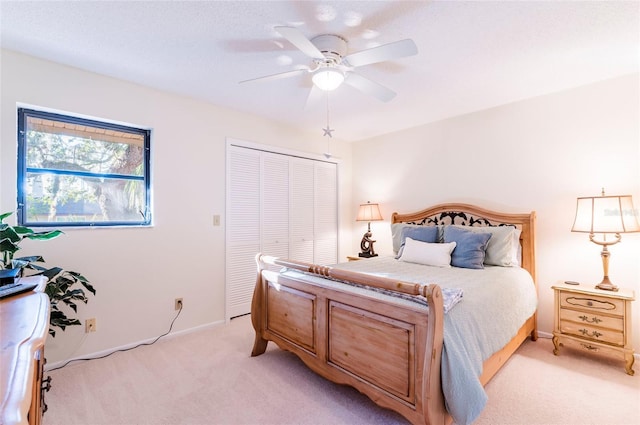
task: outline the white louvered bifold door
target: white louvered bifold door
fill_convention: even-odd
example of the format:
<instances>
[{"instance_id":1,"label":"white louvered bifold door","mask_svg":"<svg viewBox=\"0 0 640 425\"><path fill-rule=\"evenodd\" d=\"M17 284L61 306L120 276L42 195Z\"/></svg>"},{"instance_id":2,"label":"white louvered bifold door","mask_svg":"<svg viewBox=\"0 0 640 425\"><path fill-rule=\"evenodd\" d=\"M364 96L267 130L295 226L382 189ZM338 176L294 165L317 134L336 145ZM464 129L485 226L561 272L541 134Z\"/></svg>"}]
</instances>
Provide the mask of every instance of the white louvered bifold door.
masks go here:
<instances>
[{"instance_id":1,"label":"white louvered bifold door","mask_svg":"<svg viewBox=\"0 0 640 425\"><path fill-rule=\"evenodd\" d=\"M261 252L267 255L285 258L289 257L289 157L284 155L263 152L262 157L262 242Z\"/></svg>"},{"instance_id":2,"label":"white louvered bifold door","mask_svg":"<svg viewBox=\"0 0 640 425\"><path fill-rule=\"evenodd\" d=\"M314 165L315 161L298 158L292 158L290 162L290 207L289 211L290 223L290 247L289 258L295 260L313 263L314 259Z\"/></svg>"},{"instance_id":3,"label":"white louvered bifold door","mask_svg":"<svg viewBox=\"0 0 640 425\"><path fill-rule=\"evenodd\" d=\"M226 301L226 319L249 313L256 276L255 256L259 253L317 264L333 264L337 262L337 164L275 153L229 144L227 154Z\"/></svg>"},{"instance_id":4,"label":"white louvered bifold door","mask_svg":"<svg viewBox=\"0 0 640 425\"><path fill-rule=\"evenodd\" d=\"M315 175L314 182L314 263L325 265L333 264L337 263L337 230L338 226L337 217L337 164L315 161L314 166Z\"/></svg>"},{"instance_id":5,"label":"white louvered bifold door","mask_svg":"<svg viewBox=\"0 0 640 425\"><path fill-rule=\"evenodd\" d=\"M250 312L251 301L256 279L256 271L255 256L261 250L260 241L260 207L261 203L260 194L261 156L259 151L232 146L228 146L227 167L228 172L227 191L226 246L226 317L230 318Z\"/></svg>"}]
</instances>

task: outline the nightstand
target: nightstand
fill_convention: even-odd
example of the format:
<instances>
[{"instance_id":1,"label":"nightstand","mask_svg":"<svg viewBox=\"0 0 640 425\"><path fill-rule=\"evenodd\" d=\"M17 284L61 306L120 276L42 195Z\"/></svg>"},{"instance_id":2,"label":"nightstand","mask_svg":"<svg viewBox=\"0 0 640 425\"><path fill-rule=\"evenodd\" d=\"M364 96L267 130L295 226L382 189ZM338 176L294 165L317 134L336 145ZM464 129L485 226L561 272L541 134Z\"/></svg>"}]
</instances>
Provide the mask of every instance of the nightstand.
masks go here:
<instances>
[{"instance_id":1,"label":"nightstand","mask_svg":"<svg viewBox=\"0 0 640 425\"><path fill-rule=\"evenodd\" d=\"M632 330L631 302L635 299L633 290L620 288L619 291L606 291L583 285L576 285L558 284L553 287L555 300L553 342L555 355L559 355L559 348L562 343L589 352L606 354L621 357L625 360L625 369L627 374L633 375L634 351L631 346Z\"/></svg>"},{"instance_id":2,"label":"nightstand","mask_svg":"<svg viewBox=\"0 0 640 425\"><path fill-rule=\"evenodd\" d=\"M353 261L357 261L362 259L364 257L354 256L347 256L347 259L349 262Z\"/></svg>"}]
</instances>

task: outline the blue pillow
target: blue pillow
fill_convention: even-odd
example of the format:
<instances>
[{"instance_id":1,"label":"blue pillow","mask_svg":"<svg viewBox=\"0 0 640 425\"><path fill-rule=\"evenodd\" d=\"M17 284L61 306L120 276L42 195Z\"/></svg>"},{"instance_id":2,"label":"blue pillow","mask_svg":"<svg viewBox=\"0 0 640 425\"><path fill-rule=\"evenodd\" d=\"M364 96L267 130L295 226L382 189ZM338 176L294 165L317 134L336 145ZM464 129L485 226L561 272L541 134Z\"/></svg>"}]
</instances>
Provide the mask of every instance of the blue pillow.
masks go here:
<instances>
[{"instance_id":1,"label":"blue pillow","mask_svg":"<svg viewBox=\"0 0 640 425\"><path fill-rule=\"evenodd\" d=\"M484 265L485 253L488 242L492 235L489 233L477 233L451 226L444 227L444 243L456 242L456 246L451 257L451 265L457 267L475 269L483 269Z\"/></svg>"},{"instance_id":2,"label":"blue pillow","mask_svg":"<svg viewBox=\"0 0 640 425\"><path fill-rule=\"evenodd\" d=\"M401 257L405 243L405 239L408 237L414 240L427 243L438 243L438 227L434 226L418 226L416 227L407 227L402 229L401 238L401 245L398 252L396 259Z\"/></svg>"}]
</instances>

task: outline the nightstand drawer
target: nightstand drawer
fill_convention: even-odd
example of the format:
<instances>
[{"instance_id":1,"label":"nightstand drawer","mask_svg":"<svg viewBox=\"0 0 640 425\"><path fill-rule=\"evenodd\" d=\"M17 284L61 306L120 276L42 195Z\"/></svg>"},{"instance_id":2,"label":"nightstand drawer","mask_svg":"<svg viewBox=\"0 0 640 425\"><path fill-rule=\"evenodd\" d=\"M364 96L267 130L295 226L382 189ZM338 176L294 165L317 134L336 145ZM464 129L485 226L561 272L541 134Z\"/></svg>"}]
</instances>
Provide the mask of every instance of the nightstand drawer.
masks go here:
<instances>
[{"instance_id":1,"label":"nightstand drawer","mask_svg":"<svg viewBox=\"0 0 640 425\"><path fill-rule=\"evenodd\" d=\"M560 331L564 334L568 334L591 340L622 346L624 345L624 333L620 331L595 327L568 321L561 320L560 325Z\"/></svg>"},{"instance_id":2,"label":"nightstand drawer","mask_svg":"<svg viewBox=\"0 0 640 425\"><path fill-rule=\"evenodd\" d=\"M599 314L596 312L588 312L569 309L561 308L560 313L560 319L563 321L567 320L586 325L593 325L623 332L624 328L624 322L622 317L613 317Z\"/></svg>"},{"instance_id":3,"label":"nightstand drawer","mask_svg":"<svg viewBox=\"0 0 640 425\"><path fill-rule=\"evenodd\" d=\"M604 312L620 316L624 316L624 307L625 301L620 299L596 296L577 293L561 292L561 296L560 303L561 307L566 307L587 309L596 312Z\"/></svg>"}]
</instances>

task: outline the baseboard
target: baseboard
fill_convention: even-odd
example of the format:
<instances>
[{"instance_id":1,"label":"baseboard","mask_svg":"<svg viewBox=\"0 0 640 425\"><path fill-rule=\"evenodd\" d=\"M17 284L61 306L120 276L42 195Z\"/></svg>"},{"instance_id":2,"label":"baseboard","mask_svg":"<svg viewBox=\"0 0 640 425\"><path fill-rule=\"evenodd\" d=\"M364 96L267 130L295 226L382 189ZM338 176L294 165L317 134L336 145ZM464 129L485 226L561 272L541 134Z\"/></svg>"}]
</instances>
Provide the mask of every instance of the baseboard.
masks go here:
<instances>
[{"instance_id":1,"label":"baseboard","mask_svg":"<svg viewBox=\"0 0 640 425\"><path fill-rule=\"evenodd\" d=\"M114 352L126 350L133 348L141 344L147 344L152 342L158 338L157 336L148 339L105 350L84 355L45 365L44 370L47 371L60 367L72 361L89 360L100 358ZM163 339L170 339L206 329L226 324L225 320L222 320L213 322L179 331L173 332L161 338Z\"/></svg>"},{"instance_id":2,"label":"baseboard","mask_svg":"<svg viewBox=\"0 0 640 425\"><path fill-rule=\"evenodd\" d=\"M101 357L114 352L129 349L135 347L140 344L149 343L156 339L156 337L145 340L98 352L93 353L78 357L69 359L55 363L47 364L44 369L46 371L57 368L71 361L78 360L89 360ZM210 323L179 331L168 334L162 339L168 339L188 334L209 328L226 324L230 321L224 320L214 322ZM538 337L547 339L551 339L553 335L547 332L538 331ZM634 356L636 362L640 363L640 353L635 353Z\"/></svg>"}]
</instances>

